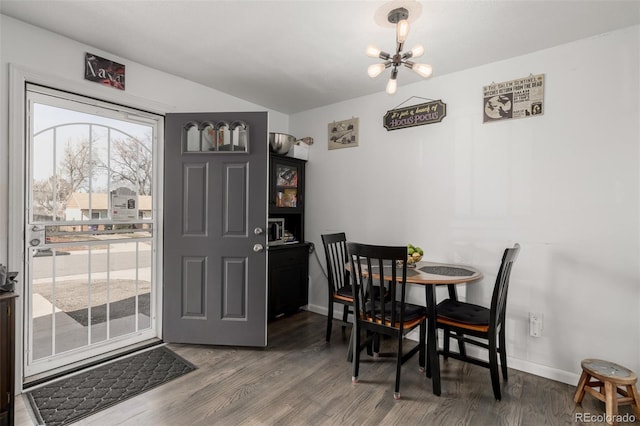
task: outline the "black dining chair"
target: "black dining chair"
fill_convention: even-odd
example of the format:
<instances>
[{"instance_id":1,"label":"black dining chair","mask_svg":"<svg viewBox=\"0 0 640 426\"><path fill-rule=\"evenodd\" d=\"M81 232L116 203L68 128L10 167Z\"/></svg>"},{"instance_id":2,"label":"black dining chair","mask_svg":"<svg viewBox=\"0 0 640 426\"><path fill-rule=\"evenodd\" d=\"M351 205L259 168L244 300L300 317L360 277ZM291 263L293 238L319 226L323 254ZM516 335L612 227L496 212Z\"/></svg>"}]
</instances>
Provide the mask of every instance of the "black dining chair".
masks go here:
<instances>
[{"instance_id":1,"label":"black dining chair","mask_svg":"<svg viewBox=\"0 0 640 426\"><path fill-rule=\"evenodd\" d=\"M334 303L338 303L343 305L342 326L343 333L345 332L349 313L353 304L353 294L349 274L345 267L347 261L346 234L342 233L327 234L321 235L325 252L328 278L328 311L326 333L326 341L330 342L332 330L333 319Z\"/></svg>"},{"instance_id":2,"label":"black dining chair","mask_svg":"<svg viewBox=\"0 0 640 426\"><path fill-rule=\"evenodd\" d=\"M352 382L357 384L360 364L361 332L366 330L368 343L373 349L374 358L379 350L381 334L397 339L396 372L394 394L394 399L400 399L400 380L402 364L418 352L420 369L425 367L426 308L406 302L407 246L393 247L369 245L347 242L347 249L349 257L354 295L353 366ZM403 343L406 334L419 326L419 342L406 352ZM386 298L375 297L385 286L385 281L388 286Z\"/></svg>"},{"instance_id":3,"label":"black dining chair","mask_svg":"<svg viewBox=\"0 0 640 426\"><path fill-rule=\"evenodd\" d=\"M513 264L517 257L520 249L519 243L512 248L505 249L493 291L490 308L463 302L449 298L437 304L437 327L443 329L444 335L443 350L439 351L445 358L449 357L484 367L489 368L495 400L501 400L501 395L498 364L499 355L503 379L507 381L507 367L505 325L505 318L509 283ZM464 348L465 342L488 350L488 362L468 355ZM450 347L451 338L458 340L459 352L451 352Z\"/></svg>"}]
</instances>

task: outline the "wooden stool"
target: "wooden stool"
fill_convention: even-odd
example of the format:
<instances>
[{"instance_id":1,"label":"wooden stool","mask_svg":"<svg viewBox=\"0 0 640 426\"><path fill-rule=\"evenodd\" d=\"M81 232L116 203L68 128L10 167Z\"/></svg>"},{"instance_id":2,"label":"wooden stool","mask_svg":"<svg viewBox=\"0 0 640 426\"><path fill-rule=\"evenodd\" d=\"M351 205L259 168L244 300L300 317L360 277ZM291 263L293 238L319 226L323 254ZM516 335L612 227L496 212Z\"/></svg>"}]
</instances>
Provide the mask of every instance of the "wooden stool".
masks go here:
<instances>
[{"instance_id":1,"label":"wooden stool","mask_svg":"<svg viewBox=\"0 0 640 426\"><path fill-rule=\"evenodd\" d=\"M574 398L575 403L580 404L586 392L606 403L606 422L609 424L617 424L618 406L621 405L631 404L634 413L636 418L640 418L640 397L636 388L637 376L633 371L611 362L597 359L585 359L581 361L582 372ZM624 386L626 390L620 389L619 386ZM599 387L599 392L592 388ZM618 398L619 393L622 397ZM592 378L597 379L592 381Z\"/></svg>"}]
</instances>

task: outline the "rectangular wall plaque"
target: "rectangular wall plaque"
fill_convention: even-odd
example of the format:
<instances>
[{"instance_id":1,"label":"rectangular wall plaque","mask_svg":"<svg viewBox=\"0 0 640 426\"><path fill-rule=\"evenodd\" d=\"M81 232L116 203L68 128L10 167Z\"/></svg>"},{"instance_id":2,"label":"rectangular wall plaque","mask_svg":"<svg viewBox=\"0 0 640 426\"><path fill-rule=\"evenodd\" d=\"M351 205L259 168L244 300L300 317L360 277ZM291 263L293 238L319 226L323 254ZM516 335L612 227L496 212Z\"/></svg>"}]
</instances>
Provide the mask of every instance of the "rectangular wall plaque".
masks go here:
<instances>
[{"instance_id":1,"label":"rectangular wall plaque","mask_svg":"<svg viewBox=\"0 0 640 426\"><path fill-rule=\"evenodd\" d=\"M359 142L358 136L359 132L359 119L356 117L349 119L336 122L328 123L328 150L350 147L354 147L358 146Z\"/></svg>"},{"instance_id":2,"label":"rectangular wall plaque","mask_svg":"<svg viewBox=\"0 0 640 426\"><path fill-rule=\"evenodd\" d=\"M383 119L383 125L388 131L417 126L441 122L446 115L446 104L439 100L430 102L391 110L389 110L385 115Z\"/></svg>"},{"instance_id":3,"label":"rectangular wall plaque","mask_svg":"<svg viewBox=\"0 0 640 426\"><path fill-rule=\"evenodd\" d=\"M544 110L543 106L544 100L544 74L540 74L514 80L491 84L483 87L483 123L542 115Z\"/></svg>"},{"instance_id":4,"label":"rectangular wall plaque","mask_svg":"<svg viewBox=\"0 0 640 426\"><path fill-rule=\"evenodd\" d=\"M121 90L125 90L125 65L121 64L115 62L87 52L85 55L85 79L91 81L98 82Z\"/></svg>"}]
</instances>

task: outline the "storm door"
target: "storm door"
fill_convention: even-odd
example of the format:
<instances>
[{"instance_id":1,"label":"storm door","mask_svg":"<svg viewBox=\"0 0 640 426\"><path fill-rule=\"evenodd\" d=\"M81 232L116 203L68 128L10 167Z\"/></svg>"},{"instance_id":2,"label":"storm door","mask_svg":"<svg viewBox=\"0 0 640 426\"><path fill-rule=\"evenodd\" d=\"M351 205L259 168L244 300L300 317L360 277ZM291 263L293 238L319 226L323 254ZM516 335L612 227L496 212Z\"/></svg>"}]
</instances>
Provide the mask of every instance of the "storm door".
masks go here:
<instances>
[{"instance_id":1,"label":"storm door","mask_svg":"<svg viewBox=\"0 0 640 426\"><path fill-rule=\"evenodd\" d=\"M164 244L163 339L168 342L226 345L266 346L266 237L264 230L267 220L267 112L246 113L189 113L167 114L164 177Z\"/></svg>"},{"instance_id":2,"label":"storm door","mask_svg":"<svg viewBox=\"0 0 640 426\"><path fill-rule=\"evenodd\" d=\"M162 141L163 117L60 92L34 85L27 85L28 142L26 156L27 178L25 224L26 281L24 377L44 376L158 336L157 324L157 276L155 272L159 221L156 177L158 149Z\"/></svg>"}]
</instances>

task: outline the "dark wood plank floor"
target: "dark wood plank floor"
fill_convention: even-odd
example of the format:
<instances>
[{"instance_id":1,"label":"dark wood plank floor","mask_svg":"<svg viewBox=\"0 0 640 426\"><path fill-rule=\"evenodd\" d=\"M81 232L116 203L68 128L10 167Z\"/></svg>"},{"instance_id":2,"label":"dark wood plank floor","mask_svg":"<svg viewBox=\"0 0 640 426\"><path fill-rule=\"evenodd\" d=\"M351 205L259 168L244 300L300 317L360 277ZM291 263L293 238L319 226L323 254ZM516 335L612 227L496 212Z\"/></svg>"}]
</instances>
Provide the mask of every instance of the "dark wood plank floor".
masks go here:
<instances>
[{"instance_id":1,"label":"dark wood plank floor","mask_svg":"<svg viewBox=\"0 0 640 426\"><path fill-rule=\"evenodd\" d=\"M393 358L382 358L374 362L363 354L359 384L351 384L351 366L346 360L349 328L343 337L339 322L335 321L331 344L324 342L326 317L308 312L300 313L269 323L269 347L265 349L236 348L189 345L169 345L173 350L197 366L198 370L97 414L78 423L84 425L389 425L576 425L575 413L603 414L605 405L587 395L582 406L576 407L572 400L575 387L510 369L509 383L503 384L503 400L497 403L493 397L488 370L454 360L442 362L442 394L439 398L431 393L431 381L418 371L417 355L402 366L401 401L393 400L395 365ZM18 401L17 425L32 424L24 401ZM629 406L620 408L621 413L631 413Z\"/></svg>"}]
</instances>

